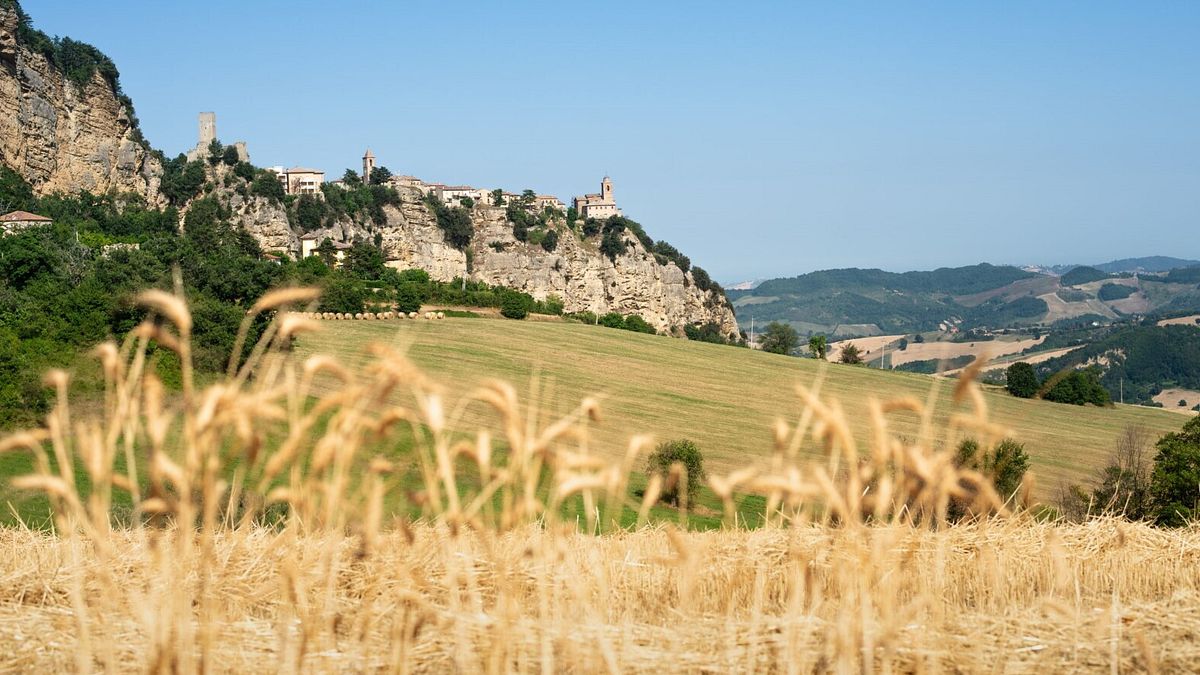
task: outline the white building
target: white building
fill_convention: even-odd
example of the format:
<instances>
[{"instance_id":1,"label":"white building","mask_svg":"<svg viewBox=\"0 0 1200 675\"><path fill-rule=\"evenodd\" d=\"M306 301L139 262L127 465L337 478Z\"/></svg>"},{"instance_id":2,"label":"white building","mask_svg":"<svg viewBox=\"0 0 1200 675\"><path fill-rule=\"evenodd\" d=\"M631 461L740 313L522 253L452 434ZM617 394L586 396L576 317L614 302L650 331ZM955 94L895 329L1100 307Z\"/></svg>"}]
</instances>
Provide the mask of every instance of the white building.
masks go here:
<instances>
[{"instance_id":1,"label":"white building","mask_svg":"<svg viewBox=\"0 0 1200 675\"><path fill-rule=\"evenodd\" d=\"M586 219L591 218L602 220L614 216L619 216L623 214L616 204L613 194L613 188L611 179L605 175L602 181L600 194L587 194L581 197L574 198L573 203L580 218Z\"/></svg>"}]
</instances>

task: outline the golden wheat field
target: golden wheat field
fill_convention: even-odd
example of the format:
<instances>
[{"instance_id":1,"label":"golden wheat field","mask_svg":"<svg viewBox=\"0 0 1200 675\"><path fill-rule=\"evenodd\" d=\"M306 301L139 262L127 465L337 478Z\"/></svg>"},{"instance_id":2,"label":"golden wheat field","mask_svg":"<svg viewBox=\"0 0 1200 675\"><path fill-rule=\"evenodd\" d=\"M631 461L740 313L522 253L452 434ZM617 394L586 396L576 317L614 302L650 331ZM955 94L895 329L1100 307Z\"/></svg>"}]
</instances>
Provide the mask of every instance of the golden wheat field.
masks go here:
<instances>
[{"instance_id":1,"label":"golden wheat field","mask_svg":"<svg viewBox=\"0 0 1200 675\"><path fill-rule=\"evenodd\" d=\"M645 437L632 436L624 457L599 456L590 445L590 427L604 415L602 404L588 398L558 415L534 414L505 382L485 382L464 398L492 410L494 421L466 434L450 431L463 405L398 351L377 346L372 359L350 369L325 353L302 358L287 349L292 337L321 326L286 308L307 306L314 293L297 289L268 293L248 315L277 311L276 319L246 360L232 360L224 380L198 387L190 368L190 315L181 297L151 290L139 299L156 314L124 341L97 348L108 382L102 413L90 418L73 415L66 374L48 376L60 393L45 426L0 439L0 452L29 452L36 469L13 484L48 496L55 511L55 530L0 529L0 668L6 671L203 672L1187 672L1200 660L1200 529L1162 530L1108 518L1076 524L1038 522L1025 510L1029 493L1002 500L986 475L960 467L940 447L969 434L988 447L1001 436L968 372L953 388L953 411L936 419L928 401L913 399L836 401L798 387L798 414L774 426L771 454L706 480L730 519L723 530L692 533L648 519L661 492L688 478L679 468L650 478L642 494L630 490L630 475L648 449ZM150 343L178 352L183 368L180 396L167 396L146 361ZM738 497L760 495L765 526L747 531L733 518ZM916 416L921 433L901 436L891 430L896 416ZM113 519L117 497L134 504L131 518ZM869 433L853 434L849 414L869 417ZM384 508L398 499L421 514L414 519ZM416 485L398 474L408 459L419 468ZM972 516L954 525L946 517L952 503ZM318 377L341 383L315 389Z\"/></svg>"}]
</instances>

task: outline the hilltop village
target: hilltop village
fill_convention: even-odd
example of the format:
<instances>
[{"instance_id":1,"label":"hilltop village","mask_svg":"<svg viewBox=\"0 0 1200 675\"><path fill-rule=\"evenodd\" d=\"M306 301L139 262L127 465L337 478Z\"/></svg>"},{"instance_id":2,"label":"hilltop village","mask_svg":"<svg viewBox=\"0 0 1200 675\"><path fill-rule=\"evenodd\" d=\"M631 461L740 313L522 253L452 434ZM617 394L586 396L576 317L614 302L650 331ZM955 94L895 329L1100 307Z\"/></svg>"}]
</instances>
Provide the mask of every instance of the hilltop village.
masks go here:
<instances>
[{"instance_id":1,"label":"hilltop village","mask_svg":"<svg viewBox=\"0 0 1200 675\"><path fill-rule=\"evenodd\" d=\"M379 165L373 152L368 147L361 159L361 172L327 182L325 170L302 166L286 167L280 165L265 167L275 174L286 195L297 196L309 195L323 200L322 184L345 188L348 180L368 184L380 184L395 188L405 188L415 191L425 198L435 199L445 206L470 208L477 204L505 207L519 203L538 214L549 210L561 217L566 217L567 205L557 196L527 192L519 194L499 188L490 189L425 181L412 175L394 175L386 167ZM582 220L600 220L623 215L615 200L612 179L606 176L602 179L599 192L574 197L570 203L577 217ZM205 156L214 143L219 144L215 112L201 112L198 118L198 142L186 155L188 161L197 161ZM317 235L301 237L299 254L302 258L315 254ZM247 142L239 140L232 144L238 162L250 162ZM347 242L332 242L339 252L351 248Z\"/></svg>"}]
</instances>

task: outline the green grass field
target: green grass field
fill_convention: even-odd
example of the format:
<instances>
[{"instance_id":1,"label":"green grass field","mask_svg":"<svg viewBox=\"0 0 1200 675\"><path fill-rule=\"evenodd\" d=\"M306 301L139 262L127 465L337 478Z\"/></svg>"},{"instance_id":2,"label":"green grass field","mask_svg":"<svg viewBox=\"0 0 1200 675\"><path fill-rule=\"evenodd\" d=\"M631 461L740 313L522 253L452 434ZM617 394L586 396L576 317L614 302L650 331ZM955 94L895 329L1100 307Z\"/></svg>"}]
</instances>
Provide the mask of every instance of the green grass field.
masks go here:
<instances>
[{"instance_id":1,"label":"green grass field","mask_svg":"<svg viewBox=\"0 0 1200 675\"><path fill-rule=\"evenodd\" d=\"M500 378L515 385L526 403L549 415L566 412L586 396L602 396L602 417L594 438L595 451L612 457L622 455L632 433L651 433L659 440L688 437L701 445L710 471L726 472L749 464L770 452L774 420L796 421L801 408L794 389L797 384L813 385L823 373L822 396L840 400L861 443L867 442L867 397L882 399L913 395L924 401L933 386L940 386L938 414L943 420L951 411L950 395L953 384L929 376L873 370L573 323L448 318L442 321L326 322L321 332L306 336L297 343L298 354L333 353L349 363L365 360L364 347L373 341L400 347L456 400L487 378ZM1010 397L999 389L984 392L993 420L1010 429L1013 437L1025 443L1033 459L1039 498L1050 499L1063 481L1088 482L1107 459L1119 435L1129 426L1142 425L1156 434L1179 429L1187 418L1177 413L1135 406L1107 408L1079 407ZM916 435L915 417L892 416L897 433ZM485 413L476 405L464 414L463 425L480 424ZM531 399L535 383L540 395Z\"/></svg>"}]
</instances>

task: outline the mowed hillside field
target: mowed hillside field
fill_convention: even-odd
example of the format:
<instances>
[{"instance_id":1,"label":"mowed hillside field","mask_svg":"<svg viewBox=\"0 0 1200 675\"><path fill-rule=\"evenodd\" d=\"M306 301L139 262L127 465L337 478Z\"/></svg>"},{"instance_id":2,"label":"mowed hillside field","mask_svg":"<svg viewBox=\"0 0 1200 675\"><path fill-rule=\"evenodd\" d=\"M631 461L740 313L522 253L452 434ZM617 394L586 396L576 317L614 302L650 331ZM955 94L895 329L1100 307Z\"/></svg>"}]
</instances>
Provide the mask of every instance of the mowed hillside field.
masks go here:
<instances>
[{"instance_id":1,"label":"mowed hillside field","mask_svg":"<svg viewBox=\"0 0 1200 675\"><path fill-rule=\"evenodd\" d=\"M323 321L321 331L297 340L298 355L335 354L347 363L365 362L367 345L374 342L403 349L416 364L448 388L451 411L461 397L488 378L499 378L517 386L521 399L553 418L588 396L601 397L601 420L595 428L594 451L611 458L624 455L630 435L649 432L660 440L687 437L700 445L710 470L724 473L740 468L771 452L773 423L782 419L794 424L802 409L794 387L821 384L821 397L840 400L859 443L868 442L867 398L885 399L909 396L924 400L938 387L937 422L945 423L952 409L952 382L923 375L876 370L574 323L449 317L444 320ZM1033 461L1037 498L1049 501L1062 481L1088 482L1106 462L1121 432L1137 424L1157 435L1181 428L1183 417L1160 410L1137 406L1083 407L1014 398L997 388L984 391L992 420L1010 429L1013 437L1025 443ZM918 419L900 412L889 418L898 434L917 436ZM469 429L482 421L484 406L468 406L459 423ZM541 393L532 397L534 382Z\"/></svg>"}]
</instances>

